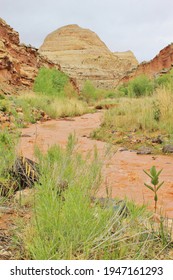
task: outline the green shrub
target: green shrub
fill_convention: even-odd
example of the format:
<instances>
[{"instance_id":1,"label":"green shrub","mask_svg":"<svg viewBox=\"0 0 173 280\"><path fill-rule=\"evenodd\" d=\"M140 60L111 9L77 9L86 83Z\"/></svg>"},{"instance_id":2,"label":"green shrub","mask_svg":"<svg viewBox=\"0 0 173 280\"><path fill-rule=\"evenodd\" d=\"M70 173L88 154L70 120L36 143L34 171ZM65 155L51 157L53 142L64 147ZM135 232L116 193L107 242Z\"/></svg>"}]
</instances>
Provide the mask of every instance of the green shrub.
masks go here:
<instances>
[{"instance_id":1,"label":"green shrub","mask_svg":"<svg viewBox=\"0 0 173 280\"><path fill-rule=\"evenodd\" d=\"M96 98L96 90L93 84L88 80L84 83L83 89L82 87L81 95L88 104L91 100L95 100Z\"/></svg>"},{"instance_id":2,"label":"green shrub","mask_svg":"<svg viewBox=\"0 0 173 280\"><path fill-rule=\"evenodd\" d=\"M53 68L51 69L45 68L41 68L39 71L34 83L34 91L37 92L47 95L53 95L64 96L64 87L69 83L69 79L67 75L60 71Z\"/></svg>"},{"instance_id":3,"label":"green shrub","mask_svg":"<svg viewBox=\"0 0 173 280\"><path fill-rule=\"evenodd\" d=\"M8 113L10 110L10 105L11 105L9 101L10 100L8 100L4 98L5 99L0 99L0 111L5 112L3 113Z\"/></svg>"},{"instance_id":4,"label":"green shrub","mask_svg":"<svg viewBox=\"0 0 173 280\"><path fill-rule=\"evenodd\" d=\"M173 69L168 73L163 75L156 78L155 82L157 87L159 86L163 86L168 88L168 87L173 89Z\"/></svg>"},{"instance_id":5,"label":"green shrub","mask_svg":"<svg viewBox=\"0 0 173 280\"><path fill-rule=\"evenodd\" d=\"M125 83L121 85L117 88L118 96L119 97L124 97L128 96L128 85L129 84Z\"/></svg>"},{"instance_id":6,"label":"green shrub","mask_svg":"<svg viewBox=\"0 0 173 280\"><path fill-rule=\"evenodd\" d=\"M141 75L130 81L129 80L128 87L128 95L131 97L138 97L150 95L153 93L154 87L153 81L148 78L147 76L143 75Z\"/></svg>"},{"instance_id":7,"label":"green shrub","mask_svg":"<svg viewBox=\"0 0 173 280\"><path fill-rule=\"evenodd\" d=\"M145 75L141 75L126 83L124 83L117 88L117 92L119 97L125 97L127 96L132 97L136 97L147 96L152 94L154 90L154 82L146 76Z\"/></svg>"},{"instance_id":8,"label":"green shrub","mask_svg":"<svg viewBox=\"0 0 173 280\"><path fill-rule=\"evenodd\" d=\"M107 98L114 98L115 96L115 92L111 90L101 89L103 88L98 88L94 87L94 86L91 81L87 80L84 84L84 85L81 92L81 96L87 103L91 103L97 101Z\"/></svg>"}]
</instances>

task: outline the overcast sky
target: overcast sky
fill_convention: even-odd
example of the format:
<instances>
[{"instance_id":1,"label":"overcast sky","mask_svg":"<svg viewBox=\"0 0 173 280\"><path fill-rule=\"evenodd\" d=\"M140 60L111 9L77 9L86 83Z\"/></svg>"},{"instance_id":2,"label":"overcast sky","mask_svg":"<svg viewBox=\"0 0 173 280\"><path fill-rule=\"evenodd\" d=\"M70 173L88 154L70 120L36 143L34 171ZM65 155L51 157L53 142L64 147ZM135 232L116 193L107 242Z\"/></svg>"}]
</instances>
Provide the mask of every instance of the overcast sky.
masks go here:
<instances>
[{"instance_id":1,"label":"overcast sky","mask_svg":"<svg viewBox=\"0 0 173 280\"><path fill-rule=\"evenodd\" d=\"M69 24L77 24L84 28L88 28L95 32L108 47L112 51L121 51L132 50L139 61L150 60L164 47L173 41L173 0L0 0L0 16L20 34L20 39L22 43L30 44L36 47L40 46L45 38L49 33L62 26Z\"/></svg>"}]
</instances>

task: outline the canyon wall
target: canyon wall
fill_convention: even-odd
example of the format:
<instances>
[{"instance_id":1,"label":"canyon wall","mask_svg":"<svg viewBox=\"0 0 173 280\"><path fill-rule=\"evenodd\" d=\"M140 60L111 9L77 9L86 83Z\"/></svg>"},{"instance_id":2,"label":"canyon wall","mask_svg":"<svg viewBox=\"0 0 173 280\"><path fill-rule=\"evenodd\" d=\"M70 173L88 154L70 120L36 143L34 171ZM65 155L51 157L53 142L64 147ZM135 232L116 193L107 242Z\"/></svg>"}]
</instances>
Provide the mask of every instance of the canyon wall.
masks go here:
<instances>
[{"instance_id":1,"label":"canyon wall","mask_svg":"<svg viewBox=\"0 0 173 280\"><path fill-rule=\"evenodd\" d=\"M146 75L150 78L153 78L157 76L158 75L166 73L173 67L173 43L172 43L161 50L158 55L155 56L152 60L148 62L144 62L140 64L135 68L130 71L122 78L121 82L126 82L140 75Z\"/></svg>"},{"instance_id":2,"label":"canyon wall","mask_svg":"<svg viewBox=\"0 0 173 280\"><path fill-rule=\"evenodd\" d=\"M38 53L37 49L31 46L27 46L23 44L20 44L19 35L16 31L7 24L4 20L0 19L0 81L9 84L18 86L22 85L31 87L40 67L54 67L60 70L60 66L52 62L45 58L40 54Z\"/></svg>"}]
</instances>

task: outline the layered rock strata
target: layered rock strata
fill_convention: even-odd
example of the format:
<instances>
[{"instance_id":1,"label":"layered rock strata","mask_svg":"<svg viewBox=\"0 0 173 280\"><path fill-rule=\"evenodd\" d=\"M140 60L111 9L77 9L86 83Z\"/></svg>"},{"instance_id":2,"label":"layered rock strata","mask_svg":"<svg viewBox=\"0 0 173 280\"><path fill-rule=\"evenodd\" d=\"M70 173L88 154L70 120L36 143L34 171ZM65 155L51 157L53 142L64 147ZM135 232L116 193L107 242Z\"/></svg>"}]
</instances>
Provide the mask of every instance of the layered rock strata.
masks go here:
<instances>
[{"instance_id":1,"label":"layered rock strata","mask_svg":"<svg viewBox=\"0 0 173 280\"><path fill-rule=\"evenodd\" d=\"M25 86L29 87L32 85L40 67L54 67L60 70L60 66L52 62L45 58L40 54L38 53L37 49L31 46L27 46L23 44L20 44L19 35L16 31L7 24L4 20L0 18L0 82L5 84L8 89L8 85L21 86Z\"/></svg>"},{"instance_id":2,"label":"layered rock strata","mask_svg":"<svg viewBox=\"0 0 173 280\"><path fill-rule=\"evenodd\" d=\"M95 33L88 29L82 28L75 24L73 25L68 25L60 28L56 30L47 36L39 50L39 52L53 61L60 64L62 68L62 70L72 77L76 78L78 85L79 83L80 88L86 80L91 80L96 87L103 88L114 88L117 84L120 79L124 76L125 72L130 70L139 64L131 52L126 62L125 55L115 54L111 52L108 48L100 39Z\"/></svg>"}]
</instances>

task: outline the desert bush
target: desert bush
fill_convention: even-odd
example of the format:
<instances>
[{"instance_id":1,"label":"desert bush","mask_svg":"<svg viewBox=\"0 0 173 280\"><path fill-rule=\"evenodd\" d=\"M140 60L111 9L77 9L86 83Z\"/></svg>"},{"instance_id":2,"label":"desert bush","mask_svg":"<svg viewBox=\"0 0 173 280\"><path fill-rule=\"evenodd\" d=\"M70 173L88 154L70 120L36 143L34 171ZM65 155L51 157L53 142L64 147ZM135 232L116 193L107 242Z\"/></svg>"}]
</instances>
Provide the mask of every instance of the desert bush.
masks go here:
<instances>
[{"instance_id":1,"label":"desert bush","mask_svg":"<svg viewBox=\"0 0 173 280\"><path fill-rule=\"evenodd\" d=\"M70 86L69 77L64 73L60 71L53 68L51 69L45 68L41 68L39 71L34 83L34 87L33 87L35 92L41 93L45 95L51 96L53 95L60 96L65 96L64 88L68 86ZM76 94L73 90L73 94L75 94L76 96ZM70 91L68 90L66 89L66 91Z\"/></svg>"},{"instance_id":2,"label":"desert bush","mask_svg":"<svg viewBox=\"0 0 173 280\"><path fill-rule=\"evenodd\" d=\"M153 81L148 78L147 76L143 75L141 75L132 80L128 83L128 95L131 97L138 97L150 95L153 93L154 88Z\"/></svg>"},{"instance_id":3,"label":"desert bush","mask_svg":"<svg viewBox=\"0 0 173 280\"><path fill-rule=\"evenodd\" d=\"M160 76L155 79L155 83L158 88L160 86L165 87L171 89L173 89L173 68L169 73L165 74L164 74Z\"/></svg>"},{"instance_id":4,"label":"desert bush","mask_svg":"<svg viewBox=\"0 0 173 280\"><path fill-rule=\"evenodd\" d=\"M117 91L118 97L124 97L128 96L128 83L123 83L122 85L118 86Z\"/></svg>"},{"instance_id":5,"label":"desert bush","mask_svg":"<svg viewBox=\"0 0 173 280\"><path fill-rule=\"evenodd\" d=\"M8 101L5 97L2 99L0 99L0 111L5 112L3 113L8 113L10 110L10 104L9 99Z\"/></svg>"},{"instance_id":6,"label":"desert bush","mask_svg":"<svg viewBox=\"0 0 173 280\"><path fill-rule=\"evenodd\" d=\"M81 98L87 102L88 103L94 103L96 101L103 100L101 99L114 98L115 96L115 92L112 90L108 90L94 87L94 86L91 81L88 80L84 83L83 87L81 91Z\"/></svg>"},{"instance_id":7,"label":"desert bush","mask_svg":"<svg viewBox=\"0 0 173 280\"><path fill-rule=\"evenodd\" d=\"M93 100L97 99L96 92L96 90L93 84L88 80L84 83L83 89L82 87L81 95L88 104L91 100Z\"/></svg>"},{"instance_id":8,"label":"desert bush","mask_svg":"<svg viewBox=\"0 0 173 280\"><path fill-rule=\"evenodd\" d=\"M117 88L117 92L120 98L121 97L126 97L124 96L133 97L137 97L148 96L152 94L154 90L154 81L153 81L146 76L145 75L141 75L128 82L121 85Z\"/></svg>"}]
</instances>

